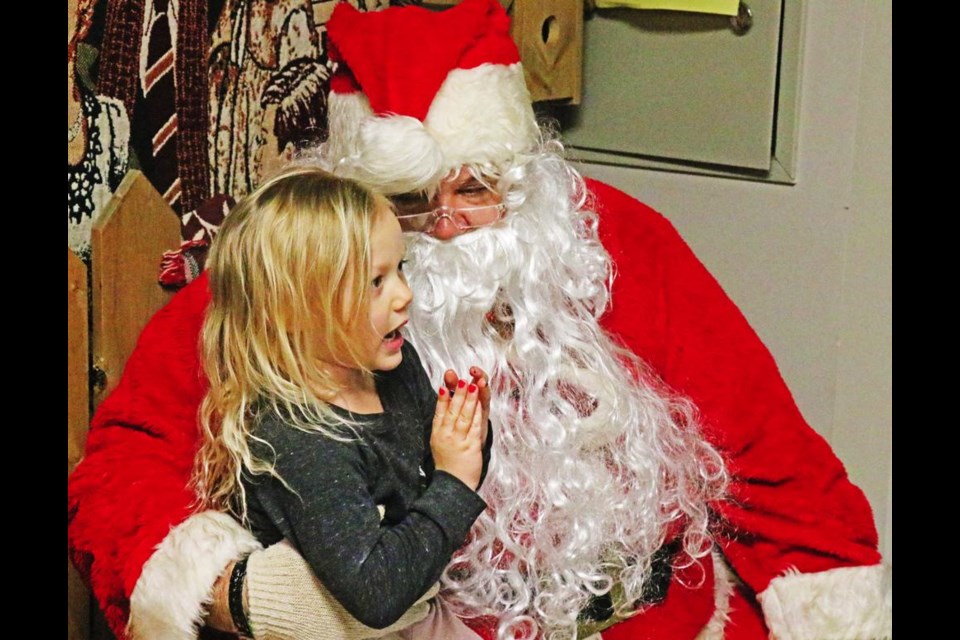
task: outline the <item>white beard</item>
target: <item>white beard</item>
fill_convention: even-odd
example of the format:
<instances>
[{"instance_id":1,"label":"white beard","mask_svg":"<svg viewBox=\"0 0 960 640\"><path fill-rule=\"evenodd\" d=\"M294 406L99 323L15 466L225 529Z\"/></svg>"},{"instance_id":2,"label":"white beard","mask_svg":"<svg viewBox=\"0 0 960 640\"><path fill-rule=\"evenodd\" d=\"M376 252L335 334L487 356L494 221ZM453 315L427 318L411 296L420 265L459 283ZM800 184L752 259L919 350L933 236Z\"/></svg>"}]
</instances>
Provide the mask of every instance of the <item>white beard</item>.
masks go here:
<instances>
[{"instance_id":1,"label":"white beard","mask_svg":"<svg viewBox=\"0 0 960 640\"><path fill-rule=\"evenodd\" d=\"M539 630L573 637L577 616L594 593L606 593L615 579L625 587L628 602L638 598L648 574L651 555L664 544L669 528L683 522L688 553L701 558L708 550L706 501L716 496L725 479L719 457L697 438L689 406L627 371L621 363L626 357L602 331L597 320L607 306L609 258L597 239L592 214L572 207L569 197L531 196L512 208L502 223L443 242L424 236L408 239L409 279L414 295L408 334L436 386L449 367L465 378L470 365L483 367L491 377L494 449L488 474L480 493L490 507L475 523L467 544L455 555L444 577L444 599L463 615L496 615L503 638L520 629L532 639ZM499 331L486 315L493 309L512 314Z\"/></svg>"}]
</instances>

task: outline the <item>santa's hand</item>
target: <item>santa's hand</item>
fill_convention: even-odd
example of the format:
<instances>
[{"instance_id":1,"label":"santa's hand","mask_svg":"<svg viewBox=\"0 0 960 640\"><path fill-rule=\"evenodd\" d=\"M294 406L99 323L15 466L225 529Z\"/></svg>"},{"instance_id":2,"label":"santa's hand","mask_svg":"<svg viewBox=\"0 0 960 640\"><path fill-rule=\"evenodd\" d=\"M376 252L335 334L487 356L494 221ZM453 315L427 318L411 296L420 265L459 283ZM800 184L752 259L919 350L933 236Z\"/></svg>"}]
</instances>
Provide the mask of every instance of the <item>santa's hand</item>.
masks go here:
<instances>
[{"instance_id":1,"label":"santa's hand","mask_svg":"<svg viewBox=\"0 0 960 640\"><path fill-rule=\"evenodd\" d=\"M482 419L484 431L483 436L486 437L486 430L489 417L489 410L491 395L488 377L485 371L481 368L477 366L471 366L469 370L473 383L479 388L479 397L483 413ZM444 374L443 381L445 386L452 396L456 390L459 378L453 369L447 369Z\"/></svg>"},{"instance_id":2,"label":"santa's hand","mask_svg":"<svg viewBox=\"0 0 960 640\"><path fill-rule=\"evenodd\" d=\"M482 473L483 461L482 453L485 427L479 387L475 384L460 380L454 386L455 390L452 394L446 386L440 387L431 436L431 449L436 469L453 475L473 490L478 487Z\"/></svg>"},{"instance_id":3,"label":"santa's hand","mask_svg":"<svg viewBox=\"0 0 960 640\"><path fill-rule=\"evenodd\" d=\"M478 393L480 405L482 411L481 420L482 426L481 441L485 443L487 434L491 394L489 384L488 377L485 371L477 366L472 366L469 370L474 384L478 387Z\"/></svg>"},{"instance_id":4,"label":"santa's hand","mask_svg":"<svg viewBox=\"0 0 960 640\"><path fill-rule=\"evenodd\" d=\"M461 379L453 369L448 369L444 372L443 379L443 383L452 398Z\"/></svg>"},{"instance_id":5,"label":"santa's hand","mask_svg":"<svg viewBox=\"0 0 960 640\"><path fill-rule=\"evenodd\" d=\"M440 585L435 585L395 623L383 629L374 629L364 625L351 616L314 575L309 565L288 541L284 540L263 550L253 552L248 558L246 578L249 624L256 640L324 640L328 639L359 640L378 638L397 632L424 619L429 611L428 599L436 595Z\"/></svg>"}]
</instances>

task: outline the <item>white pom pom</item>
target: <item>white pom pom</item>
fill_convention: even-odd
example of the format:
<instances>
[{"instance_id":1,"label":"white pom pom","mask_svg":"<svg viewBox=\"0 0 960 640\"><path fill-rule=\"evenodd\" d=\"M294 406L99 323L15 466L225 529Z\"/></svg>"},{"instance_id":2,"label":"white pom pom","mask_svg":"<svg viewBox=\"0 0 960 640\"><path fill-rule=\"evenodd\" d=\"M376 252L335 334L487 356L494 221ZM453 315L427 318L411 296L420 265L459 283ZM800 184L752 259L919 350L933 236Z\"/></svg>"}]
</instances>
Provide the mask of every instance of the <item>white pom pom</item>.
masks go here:
<instances>
[{"instance_id":1,"label":"white pom pom","mask_svg":"<svg viewBox=\"0 0 960 640\"><path fill-rule=\"evenodd\" d=\"M423 189L436 183L444 174L444 155L439 145L430 135L419 120L410 116L369 117L361 124L357 138L357 154L351 159L355 177L372 185L388 194L405 192Z\"/></svg>"}]
</instances>

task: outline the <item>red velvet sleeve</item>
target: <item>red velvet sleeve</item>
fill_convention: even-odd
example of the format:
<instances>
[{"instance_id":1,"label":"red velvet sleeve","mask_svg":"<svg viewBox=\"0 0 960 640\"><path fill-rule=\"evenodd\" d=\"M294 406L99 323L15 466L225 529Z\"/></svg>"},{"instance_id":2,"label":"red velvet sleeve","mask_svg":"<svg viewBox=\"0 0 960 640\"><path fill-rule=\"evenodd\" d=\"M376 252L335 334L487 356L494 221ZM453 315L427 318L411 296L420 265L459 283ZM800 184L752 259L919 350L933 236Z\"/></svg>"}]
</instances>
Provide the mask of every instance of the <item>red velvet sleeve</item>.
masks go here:
<instances>
[{"instance_id":1,"label":"red velvet sleeve","mask_svg":"<svg viewBox=\"0 0 960 640\"><path fill-rule=\"evenodd\" d=\"M199 370L198 337L208 297L205 275L174 296L148 323L128 361L117 388L97 407L87 439L84 457L68 480L68 545L70 556L90 586L114 633L124 639L129 611L129 598L146 561L170 530L187 517L194 494L186 488L198 439L196 412L206 387Z\"/></svg>"},{"instance_id":2,"label":"red velvet sleeve","mask_svg":"<svg viewBox=\"0 0 960 640\"><path fill-rule=\"evenodd\" d=\"M617 267L610 310L603 319L604 326L644 359L669 386L690 398L698 408L706 438L724 455L731 477L729 498L714 506L724 528L718 545L737 574L756 593L762 592L772 579L793 568L803 573L879 563L878 540L872 512L863 492L851 483L842 464L825 440L804 421L769 351L729 297L664 217L621 191L595 181L587 181L600 217L599 232Z\"/></svg>"}]
</instances>

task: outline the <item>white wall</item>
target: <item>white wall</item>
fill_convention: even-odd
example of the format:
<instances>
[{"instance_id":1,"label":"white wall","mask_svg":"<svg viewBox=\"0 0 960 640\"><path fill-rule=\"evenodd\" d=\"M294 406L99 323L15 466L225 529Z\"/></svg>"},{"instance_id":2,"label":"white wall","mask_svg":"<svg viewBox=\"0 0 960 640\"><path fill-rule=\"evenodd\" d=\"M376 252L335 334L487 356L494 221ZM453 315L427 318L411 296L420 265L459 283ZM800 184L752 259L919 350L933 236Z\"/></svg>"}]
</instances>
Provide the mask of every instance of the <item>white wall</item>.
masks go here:
<instances>
[{"instance_id":1,"label":"white wall","mask_svg":"<svg viewBox=\"0 0 960 640\"><path fill-rule=\"evenodd\" d=\"M790 186L599 165L583 165L583 172L627 191L666 215L731 295L774 354L805 418L832 443L854 482L864 489L874 510L885 559L892 558L892 0L807 0L802 59L797 183Z\"/></svg>"}]
</instances>

